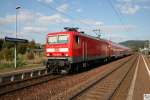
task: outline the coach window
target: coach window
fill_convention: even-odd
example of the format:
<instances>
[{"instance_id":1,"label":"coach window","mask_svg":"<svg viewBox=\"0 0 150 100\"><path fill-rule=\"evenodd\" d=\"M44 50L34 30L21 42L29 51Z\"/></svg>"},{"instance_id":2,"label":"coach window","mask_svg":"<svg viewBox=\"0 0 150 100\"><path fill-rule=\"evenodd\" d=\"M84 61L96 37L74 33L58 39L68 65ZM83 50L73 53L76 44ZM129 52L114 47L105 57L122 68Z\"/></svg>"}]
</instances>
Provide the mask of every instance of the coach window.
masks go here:
<instances>
[{"instance_id":1,"label":"coach window","mask_svg":"<svg viewBox=\"0 0 150 100\"><path fill-rule=\"evenodd\" d=\"M79 36L75 36L75 40L78 45L80 41Z\"/></svg>"}]
</instances>

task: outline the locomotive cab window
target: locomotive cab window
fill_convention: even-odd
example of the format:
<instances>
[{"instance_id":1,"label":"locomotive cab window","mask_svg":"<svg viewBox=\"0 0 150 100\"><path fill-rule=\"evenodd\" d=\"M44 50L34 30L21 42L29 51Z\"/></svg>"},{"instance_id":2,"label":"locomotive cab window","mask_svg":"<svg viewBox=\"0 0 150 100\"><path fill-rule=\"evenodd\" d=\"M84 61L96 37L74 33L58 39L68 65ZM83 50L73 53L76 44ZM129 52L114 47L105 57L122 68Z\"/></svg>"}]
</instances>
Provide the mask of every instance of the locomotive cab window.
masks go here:
<instances>
[{"instance_id":1,"label":"locomotive cab window","mask_svg":"<svg viewBox=\"0 0 150 100\"><path fill-rule=\"evenodd\" d=\"M48 38L48 42L49 44L62 43L68 43L68 35L57 35L53 36L49 36Z\"/></svg>"},{"instance_id":2,"label":"locomotive cab window","mask_svg":"<svg viewBox=\"0 0 150 100\"><path fill-rule=\"evenodd\" d=\"M68 41L68 35L59 35L58 38L58 43L67 43Z\"/></svg>"},{"instance_id":3,"label":"locomotive cab window","mask_svg":"<svg viewBox=\"0 0 150 100\"><path fill-rule=\"evenodd\" d=\"M79 36L75 36L75 41L78 45L80 41Z\"/></svg>"},{"instance_id":4,"label":"locomotive cab window","mask_svg":"<svg viewBox=\"0 0 150 100\"><path fill-rule=\"evenodd\" d=\"M57 36L49 36L48 39L48 43L50 44L54 43L57 43Z\"/></svg>"}]
</instances>

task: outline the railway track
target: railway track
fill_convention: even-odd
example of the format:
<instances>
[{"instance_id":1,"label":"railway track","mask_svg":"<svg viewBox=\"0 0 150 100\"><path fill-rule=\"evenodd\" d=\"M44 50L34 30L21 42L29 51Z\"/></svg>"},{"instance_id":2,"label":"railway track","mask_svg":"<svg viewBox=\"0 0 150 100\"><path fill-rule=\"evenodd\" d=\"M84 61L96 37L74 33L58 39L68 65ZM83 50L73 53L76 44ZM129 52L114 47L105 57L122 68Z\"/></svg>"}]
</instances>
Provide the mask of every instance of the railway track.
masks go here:
<instances>
[{"instance_id":1,"label":"railway track","mask_svg":"<svg viewBox=\"0 0 150 100\"><path fill-rule=\"evenodd\" d=\"M109 64L107 64L102 67L96 68L90 71L77 74L73 75L62 76L57 75L53 76L51 75L43 76L36 78L33 79L33 78L23 82L23 81L17 84L11 85L0 90L9 89L9 87L19 87L17 90L17 88L16 88L13 90L8 91L4 93L5 94L1 96L0 95L1 99L9 98L9 100L13 100L12 97L13 95L15 99L23 99L32 100L37 99L35 100L48 99L58 99L60 95L60 100L65 99L65 100L69 99L73 99L75 98L71 98L76 95L80 91L74 91L74 87L77 87L77 89L79 85L83 86L82 82L83 83L85 84L83 85L88 87L91 84L97 81L98 79L108 76L107 74L114 70L118 70L116 68L121 69L117 67L125 64L134 57L130 56L111 63ZM69 93L70 91L68 90L72 89L73 90L73 93ZM85 87L79 89L81 91L85 89ZM85 85L86 82L88 82L89 83ZM23 85L25 84L27 84L28 85ZM26 88L29 87L31 88ZM88 75L88 79L87 77ZM102 80L104 79L100 79ZM115 66L112 66L113 65ZM46 84L43 84L44 83ZM38 85L39 84L41 85ZM12 93L9 93L10 92Z\"/></svg>"},{"instance_id":2,"label":"railway track","mask_svg":"<svg viewBox=\"0 0 150 100\"><path fill-rule=\"evenodd\" d=\"M19 72L2 74L0 78L1 78L0 87L0 96L8 93L23 89L24 88L30 87L36 85L48 82L48 81L56 79L61 78L64 76L62 75L52 75L51 73L47 73L46 69L42 69L44 68L40 69L39 71L39 69L24 71Z\"/></svg>"},{"instance_id":3,"label":"railway track","mask_svg":"<svg viewBox=\"0 0 150 100\"><path fill-rule=\"evenodd\" d=\"M131 66L134 66L135 62L137 59L138 58L134 56L123 63L115 69L104 76L98 79L94 82L93 82L84 88L83 88L79 91L73 94L72 96L68 97L68 99L73 100L88 100L86 99L91 100L107 100L111 99L111 98L117 89L121 84L127 75L133 67Z\"/></svg>"}]
</instances>

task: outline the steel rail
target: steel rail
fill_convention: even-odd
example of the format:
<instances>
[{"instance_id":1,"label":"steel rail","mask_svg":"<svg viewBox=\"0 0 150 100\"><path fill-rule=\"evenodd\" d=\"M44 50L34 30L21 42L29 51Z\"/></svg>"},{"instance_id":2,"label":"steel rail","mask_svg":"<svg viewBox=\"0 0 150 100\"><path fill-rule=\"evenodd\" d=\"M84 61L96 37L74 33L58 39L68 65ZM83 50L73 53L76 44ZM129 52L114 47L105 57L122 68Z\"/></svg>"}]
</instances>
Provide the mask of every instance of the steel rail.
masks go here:
<instances>
[{"instance_id":1,"label":"steel rail","mask_svg":"<svg viewBox=\"0 0 150 100\"><path fill-rule=\"evenodd\" d=\"M36 85L44 83L49 81L52 80L60 78L61 78L65 75L52 75L52 72L47 73L47 70L44 68L37 68L39 69L26 70L18 71L20 72L14 71L16 72L6 74L6 73L2 75L1 73L0 79L1 83L0 81L0 96L14 91L20 90L24 88L30 87Z\"/></svg>"},{"instance_id":2,"label":"steel rail","mask_svg":"<svg viewBox=\"0 0 150 100\"><path fill-rule=\"evenodd\" d=\"M73 100L82 94L84 94L85 90L86 91L98 83L103 80L107 77L109 76L116 71L121 68L123 67L121 66L125 66L124 65L128 63L126 62L128 62L136 56L132 56L133 57L131 57L120 65L116 68L105 75L97 80L90 84L86 87L82 88L81 90L76 93L75 93L69 97L69 100ZM138 57L136 57L135 61L137 58ZM111 97L113 94L110 96ZM116 90L115 89L115 91L116 91Z\"/></svg>"}]
</instances>

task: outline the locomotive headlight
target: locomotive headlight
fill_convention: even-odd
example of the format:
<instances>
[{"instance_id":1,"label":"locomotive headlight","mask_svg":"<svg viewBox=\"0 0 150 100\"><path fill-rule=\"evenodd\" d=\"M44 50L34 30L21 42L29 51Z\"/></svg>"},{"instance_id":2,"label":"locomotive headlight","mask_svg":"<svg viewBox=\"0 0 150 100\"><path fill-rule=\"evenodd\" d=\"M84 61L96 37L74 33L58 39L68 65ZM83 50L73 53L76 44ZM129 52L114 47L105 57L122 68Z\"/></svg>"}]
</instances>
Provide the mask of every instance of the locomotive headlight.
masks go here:
<instances>
[{"instance_id":1,"label":"locomotive headlight","mask_svg":"<svg viewBox=\"0 0 150 100\"><path fill-rule=\"evenodd\" d=\"M68 52L68 48L59 48L59 51L62 52Z\"/></svg>"},{"instance_id":2,"label":"locomotive headlight","mask_svg":"<svg viewBox=\"0 0 150 100\"><path fill-rule=\"evenodd\" d=\"M49 56L49 53L47 53L47 56Z\"/></svg>"},{"instance_id":3,"label":"locomotive headlight","mask_svg":"<svg viewBox=\"0 0 150 100\"><path fill-rule=\"evenodd\" d=\"M68 56L67 52L65 55L66 56Z\"/></svg>"},{"instance_id":4,"label":"locomotive headlight","mask_svg":"<svg viewBox=\"0 0 150 100\"><path fill-rule=\"evenodd\" d=\"M49 52L54 52L56 50L53 48L47 48L46 51Z\"/></svg>"}]
</instances>

